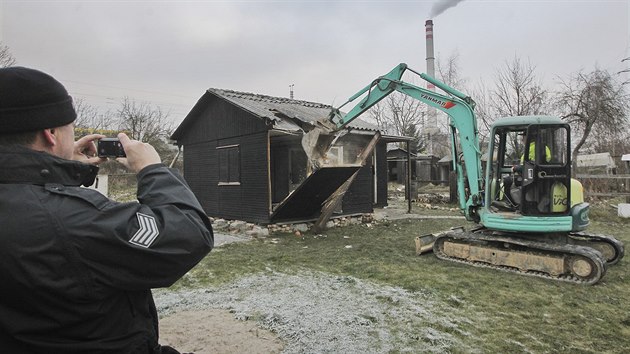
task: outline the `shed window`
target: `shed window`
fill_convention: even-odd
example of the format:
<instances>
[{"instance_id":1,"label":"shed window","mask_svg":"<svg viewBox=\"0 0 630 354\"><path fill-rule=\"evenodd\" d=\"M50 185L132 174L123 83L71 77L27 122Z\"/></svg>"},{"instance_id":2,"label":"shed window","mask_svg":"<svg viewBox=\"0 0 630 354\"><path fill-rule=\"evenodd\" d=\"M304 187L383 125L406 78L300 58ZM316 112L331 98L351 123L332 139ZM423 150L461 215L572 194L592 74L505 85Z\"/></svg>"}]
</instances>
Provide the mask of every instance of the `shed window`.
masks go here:
<instances>
[{"instance_id":1,"label":"shed window","mask_svg":"<svg viewBox=\"0 0 630 354\"><path fill-rule=\"evenodd\" d=\"M229 185L240 184L240 160L239 145L229 145L227 146L221 146L217 148L219 163L219 185Z\"/></svg>"}]
</instances>

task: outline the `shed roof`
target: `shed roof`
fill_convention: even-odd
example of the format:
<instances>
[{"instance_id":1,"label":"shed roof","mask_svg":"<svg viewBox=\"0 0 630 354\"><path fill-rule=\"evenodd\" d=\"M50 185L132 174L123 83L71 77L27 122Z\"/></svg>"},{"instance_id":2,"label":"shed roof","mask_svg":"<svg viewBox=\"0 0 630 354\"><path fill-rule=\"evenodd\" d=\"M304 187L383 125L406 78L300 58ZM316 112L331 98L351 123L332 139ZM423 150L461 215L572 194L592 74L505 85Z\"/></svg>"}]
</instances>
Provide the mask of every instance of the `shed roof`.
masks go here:
<instances>
[{"instance_id":1,"label":"shed roof","mask_svg":"<svg viewBox=\"0 0 630 354\"><path fill-rule=\"evenodd\" d=\"M399 147L391 148L388 147L387 152L387 158L394 158L400 156L406 156L407 154L407 150ZM414 158L418 155L417 154L412 152L409 152L410 156Z\"/></svg>"},{"instance_id":2,"label":"shed roof","mask_svg":"<svg viewBox=\"0 0 630 354\"><path fill-rule=\"evenodd\" d=\"M221 98L258 116L271 122L274 130L293 131L302 131L302 123L306 123L314 127L317 121L328 116L332 109L332 106L319 103L280 97L276 97L259 94L220 89L216 88L209 88L204 96L210 94ZM194 119L195 114L199 109L198 105L205 105L208 101L201 98L173 134L173 138L176 139L187 124L186 120ZM378 127L356 118L349 126L350 128L369 131L378 131Z\"/></svg>"}]
</instances>

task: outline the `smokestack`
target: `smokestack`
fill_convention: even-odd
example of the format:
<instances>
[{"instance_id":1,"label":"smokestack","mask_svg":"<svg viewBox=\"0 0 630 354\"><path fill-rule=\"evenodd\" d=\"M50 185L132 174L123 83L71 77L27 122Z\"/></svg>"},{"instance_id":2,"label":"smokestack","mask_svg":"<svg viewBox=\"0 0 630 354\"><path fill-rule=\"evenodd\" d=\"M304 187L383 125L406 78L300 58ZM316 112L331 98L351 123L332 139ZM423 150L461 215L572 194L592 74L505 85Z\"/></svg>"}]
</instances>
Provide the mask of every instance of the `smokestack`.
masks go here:
<instances>
[{"instance_id":1,"label":"smokestack","mask_svg":"<svg viewBox=\"0 0 630 354\"><path fill-rule=\"evenodd\" d=\"M434 54L433 31L433 21L428 19L425 23L426 35L426 56L427 74L431 76L431 77L435 77L435 58ZM429 83L427 87L431 90L435 92L435 87L433 84Z\"/></svg>"},{"instance_id":2,"label":"smokestack","mask_svg":"<svg viewBox=\"0 0 630 354\"><path fill-rule=\"evenodd\" d=\"M435 58L434 54L433 27L433 21L428 19L425 23L426 37L426 63L427 67L426 72L430 77L435 77ZM427 120L425 123L425 133L427 137L428 149L429 154L433 154L433 143L432 134L437 131L437 113L436 109L432 107L428 107L427 114ZM435 91L435 86L429 82L426 88L432 91Z\"/></svg>"}]
</instances>

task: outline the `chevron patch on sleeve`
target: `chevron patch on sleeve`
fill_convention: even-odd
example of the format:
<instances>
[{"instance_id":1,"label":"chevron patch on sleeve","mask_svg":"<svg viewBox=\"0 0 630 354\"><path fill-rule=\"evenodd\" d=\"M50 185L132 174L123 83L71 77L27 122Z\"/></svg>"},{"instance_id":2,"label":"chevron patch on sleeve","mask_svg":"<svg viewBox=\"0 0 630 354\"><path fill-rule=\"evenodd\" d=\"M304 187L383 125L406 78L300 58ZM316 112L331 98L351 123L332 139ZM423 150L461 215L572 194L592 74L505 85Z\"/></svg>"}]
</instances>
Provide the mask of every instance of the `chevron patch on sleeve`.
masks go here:
<instances>
[{"instance_id":1,"label":"chevron patch on sleeve","mask_svg":"<svg viewBox=\"0 0 630 354\"><path fill-rule=\"evenodd\" d=\"M137 213L137 216L140 228L133 236L129 241L131 243L143 247L148 248L155 240L159 234L157 223L154 217L141 213Z\"/></svg>"}]
</instances>

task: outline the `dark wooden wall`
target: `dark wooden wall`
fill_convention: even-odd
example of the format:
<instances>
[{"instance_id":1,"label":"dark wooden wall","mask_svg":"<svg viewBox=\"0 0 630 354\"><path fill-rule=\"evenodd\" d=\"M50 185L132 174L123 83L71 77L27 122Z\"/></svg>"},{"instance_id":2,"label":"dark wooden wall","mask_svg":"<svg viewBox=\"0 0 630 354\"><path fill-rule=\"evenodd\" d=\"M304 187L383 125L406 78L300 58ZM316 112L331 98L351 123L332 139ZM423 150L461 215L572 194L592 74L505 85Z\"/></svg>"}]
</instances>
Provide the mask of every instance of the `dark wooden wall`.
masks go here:
<instances>
[{"instance_id":1,"label":"dark wooden wall","mask_svg":"<svg viewBox=\"0 0 630 354\"><path fill-rule=\"evenodd\" d=\"M192 143L184 146L183 154L184 176L186 180L207 214L213 216L217 215L218 207L218 160L216 148L216 141L210 142Z\"/></svg>"},{"instance_id":2,"label":"dark wooden wall","mask_svg":"<svg viewBox=\"0 0 630 354\"><path fill-rule=\"evenodd\" d=\"M224 100L213 96L205 98L206 108L199 111L199 116L189 122L178 142L184 146L184 175L208 215L221 218L246 220L254 222L268 222L270 213L269 196L268 148L267 127L262 120ZM238 145L240 165L240 185L219 185L217 146Z\"/></svg>"}]
</instances>

